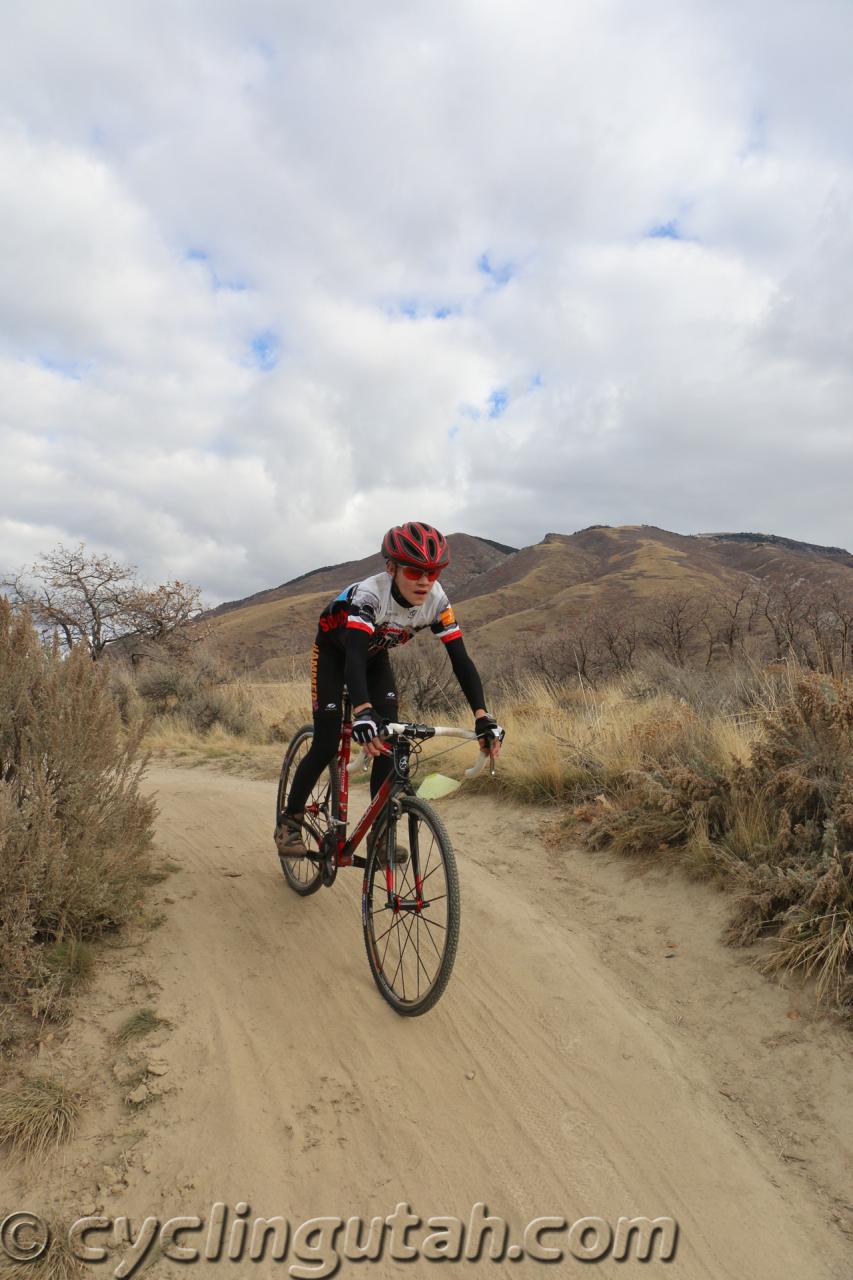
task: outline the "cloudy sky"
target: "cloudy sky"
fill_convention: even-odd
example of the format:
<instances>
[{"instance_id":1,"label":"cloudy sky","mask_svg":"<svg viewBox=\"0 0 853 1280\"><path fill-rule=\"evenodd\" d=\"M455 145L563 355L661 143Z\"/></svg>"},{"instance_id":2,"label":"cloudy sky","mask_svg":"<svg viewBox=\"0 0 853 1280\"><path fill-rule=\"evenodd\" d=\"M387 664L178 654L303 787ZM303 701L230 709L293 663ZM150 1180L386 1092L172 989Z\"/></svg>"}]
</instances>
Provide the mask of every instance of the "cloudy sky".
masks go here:
<instances>
[{"instance_id":1,"label":"cloudy sky","mask_svg":"<svg viewBox=\"0 0 853 1280\"><path fill-rule=\"evenodd\" d=\"M247 594L316 566L371 552L389 524L414 518L520 545L596 523L651 523L681 532L752 529L853 548L853 288L853 5L834 0L338 0L28 0L5 11L0 64L0 569L17 568L61 540L124 556L155 581L177 576L201 584L210 603Z\"/></svg>"}]
</instances>

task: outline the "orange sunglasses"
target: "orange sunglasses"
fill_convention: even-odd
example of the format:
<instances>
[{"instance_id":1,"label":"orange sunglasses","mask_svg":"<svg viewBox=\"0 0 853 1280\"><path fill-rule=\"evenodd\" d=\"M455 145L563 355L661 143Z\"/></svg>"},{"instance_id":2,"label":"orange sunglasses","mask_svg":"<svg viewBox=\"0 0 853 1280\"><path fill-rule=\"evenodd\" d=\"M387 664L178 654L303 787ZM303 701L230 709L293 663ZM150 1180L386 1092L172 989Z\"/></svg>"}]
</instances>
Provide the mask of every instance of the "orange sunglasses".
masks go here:
<instances>
[{"instance_id":1,"label":"orange sunglasses","mask_svg":"<svg viewBox=\"0 0 853 1280\"><path fill-rule=\"evenodd\" d=\"M403 565L401 566L403 574L408 580L417 581L424 575L430 583L434 582L439 578L441 571L441 567L427 570Z\"/></svg>"}]
</instances>

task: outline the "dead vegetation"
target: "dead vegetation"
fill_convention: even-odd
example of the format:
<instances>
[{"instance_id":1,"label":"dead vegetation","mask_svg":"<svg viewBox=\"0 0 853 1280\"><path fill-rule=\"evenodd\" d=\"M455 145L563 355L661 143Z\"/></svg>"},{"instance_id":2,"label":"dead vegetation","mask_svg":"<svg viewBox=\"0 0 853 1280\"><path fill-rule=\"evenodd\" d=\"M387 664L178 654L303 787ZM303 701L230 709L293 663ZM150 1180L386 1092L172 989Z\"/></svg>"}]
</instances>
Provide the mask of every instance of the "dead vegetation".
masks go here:
<instances>
[{"instance_id":1,"label":"dead vegetation","mask_svg":"<svg viewBox=\"0 0 853 1280\"><path fill-rule=\"evenodd\" d=\"M80 1110L80 1100L63 1084L47 1076L32 1076L16 1083L9 1084L0 1089L0 1144L8 1144L18 1153L25 1156L40 1158L54 1147L69 1140L74 1135Z\"/></svg>"},{"instance_id":2,"label":"dead vegetation","mask_svg":"<svg viewBox=\"0 0 853 1280\"><path fill-rule=\"evenodd\" d=\"M88 975L92 954L82 945L136 917L144 894L155 808L153 802L140 794L139 784L146 760L141 751L141 726L123 727L103 665L95 663L81 645L64 655L57 644L42 643L26 611L13 612L7 600L0 598L0 999L13 1000L36 1016L57 1016L65 993Z\"/></svg>"},{"instance_id":3,"label":"dead vegetation","mask_svg":"<svg viewBox=\"0 0 853 1280\"><path fill-rule=\"evenodd\" d=\"M18 1261L0 1256L0 1280L78 1280L86 1274L83 1263L76 1257L68 1242L69 1224L43 1218L50 1233L48 1246L40 1256L26 1261Z\"/></svg>"},{"instance_id":4,"label":"dead vegetation","mask_svg":"<svg viewBox=\"0 0 853 1280\"><path fill-rule=\"evenodd\" d=\"M853 999L853 688L834 677L796 668L765 687L765 695L748 717L723 731L718 720L696 716L688 706L667 707L658 694L652 701L653 714L643 722L625 723L621 749L636 748L637 758L614 767L618 751L600 734L593 745L590 794L579 795L565 821L566 831L593 848L608 848L625 855L679 864L689 875L710 880L734 890L733 913L725 938L738 946L768 940L759 962L765 972L793 971L814 978L818 1002L849 1011Z\"/></svg>"},{"instance_id":5,"label":"dead vegetation","mask_svg":"<svg viewBox=\"0 0 853 1280\"><path fill-rule=\"evenodd\" d=\"M115 1033L115 1041L120 1044L126 1044L132 1040L141 1038L153 1032L170 1025L167 1019L161 1018L152 1007L144 1007L135 1011L126 1018Z\"/></svg>"}]
</instances>

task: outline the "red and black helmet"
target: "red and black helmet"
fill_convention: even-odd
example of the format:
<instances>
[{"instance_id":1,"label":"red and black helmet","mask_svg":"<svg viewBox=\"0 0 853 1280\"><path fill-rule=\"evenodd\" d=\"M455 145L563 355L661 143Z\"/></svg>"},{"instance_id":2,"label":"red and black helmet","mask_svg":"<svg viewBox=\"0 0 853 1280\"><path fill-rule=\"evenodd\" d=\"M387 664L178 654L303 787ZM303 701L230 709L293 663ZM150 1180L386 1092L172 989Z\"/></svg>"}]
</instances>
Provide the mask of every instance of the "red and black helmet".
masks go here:
<instances>
[{"instance_id":1,"label":"red and black helmet","mask_svg":"<svg viewBox=\"0 0 853 1280\"><path fill-rule=\"evenodd\" d=\"M431 525L423 522L406 522L405 524L391 528L386 534L382 543L382 556L399 564L426 569L445 568L450 560L450 550L445 537Z\"/></svg>"}]
</instances>

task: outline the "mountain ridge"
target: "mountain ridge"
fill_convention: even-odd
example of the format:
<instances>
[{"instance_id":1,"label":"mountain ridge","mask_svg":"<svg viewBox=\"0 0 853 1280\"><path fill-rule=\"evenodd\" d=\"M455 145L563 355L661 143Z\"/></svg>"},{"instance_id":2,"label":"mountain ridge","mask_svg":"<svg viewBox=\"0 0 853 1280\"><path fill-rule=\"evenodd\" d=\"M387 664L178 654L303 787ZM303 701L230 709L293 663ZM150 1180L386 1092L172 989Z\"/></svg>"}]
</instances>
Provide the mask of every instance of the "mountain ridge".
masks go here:
<instances>
[{"instance_id":1,"label":"mountain ridge","mask_svg":"<svg viewBox=\"0 0 853 1280\"><path fill-rule=\"evenodd\" d=\"M519 548L464 533L450 534L451 564L441 579L475 651L490 651L495 657L556 634L594 611L625 618L634 611L655 610L662 598L675 593L734 600L744 591L789 578L823 585L834 582L844 593L853 591L853 556L845 550L759 532L682 534L649 524L615 526L594 524L569 534L548 531L540 542ZM225 654L250 669L271 676L311 648L320 611L334 595L351 583L382 571L384 559L379 554L318 568L242 600L226 602L208 614Z\"/></svg>"}]
</instances>

